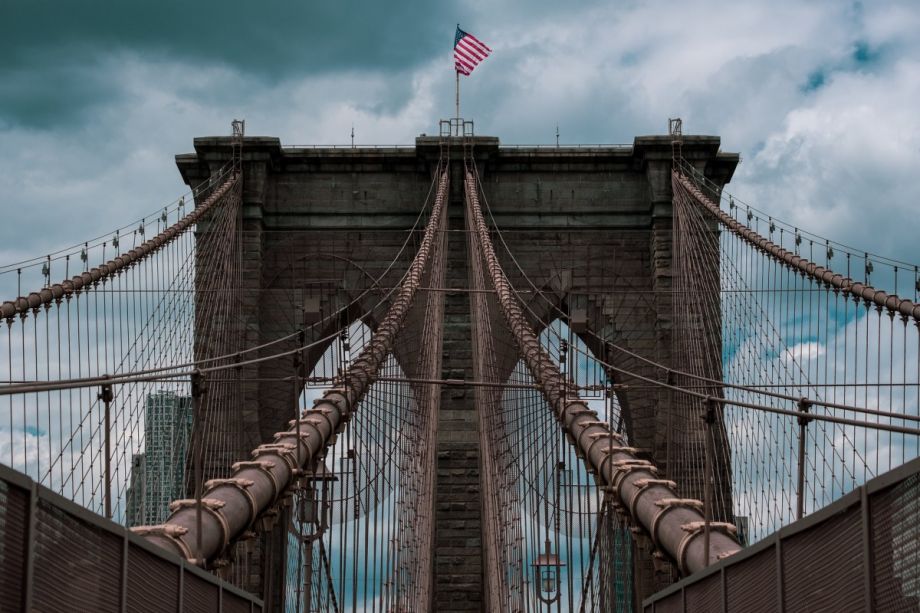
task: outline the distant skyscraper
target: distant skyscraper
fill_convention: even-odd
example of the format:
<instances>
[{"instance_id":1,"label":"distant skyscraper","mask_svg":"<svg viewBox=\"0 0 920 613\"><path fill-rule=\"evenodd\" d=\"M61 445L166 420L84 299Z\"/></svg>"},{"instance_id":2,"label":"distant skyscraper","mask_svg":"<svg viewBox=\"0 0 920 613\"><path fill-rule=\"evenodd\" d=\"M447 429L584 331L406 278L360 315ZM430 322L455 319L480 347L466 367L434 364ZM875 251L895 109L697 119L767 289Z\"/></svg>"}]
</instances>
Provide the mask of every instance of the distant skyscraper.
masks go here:
<instances>
[{"instance_id":1,"label":"distant skyscraper","mask_svg":"<svg viewBox=\"0 0 920 613\"><path fill-rule=\"evenodd\" d=\"M144 484L144 453L133 454L130 477L130 481L126 496L126 522L129 527L144 525L143 516Z\"/></svg>"},{"instance_id":2,"label":"distant skyscraper","mask_svg":"<svg viewBox=\"0 0 920 613\"><path fill-rule=\"evenodd\" d=\"M737 537L742 546L748 546L750 543L750 520L749 516L735 515L735 523L737 530Z\"/></svg>"},{"instance_id":3,"label":"distant skyscraper","mask_svg":"<svg viewBox=\"0 0 920 613\"><path fill-rule=\"evenodd\" d=\"M127 495L127 522L129 526L160 524L168 517L169 502L184 497L184 482L186 457L190 443L193 420L191 397L178 395L172 391L158 391L147 396L145 404L145 439L144 452L133 456L131 481Z\"/></svg>"}]
</instances>

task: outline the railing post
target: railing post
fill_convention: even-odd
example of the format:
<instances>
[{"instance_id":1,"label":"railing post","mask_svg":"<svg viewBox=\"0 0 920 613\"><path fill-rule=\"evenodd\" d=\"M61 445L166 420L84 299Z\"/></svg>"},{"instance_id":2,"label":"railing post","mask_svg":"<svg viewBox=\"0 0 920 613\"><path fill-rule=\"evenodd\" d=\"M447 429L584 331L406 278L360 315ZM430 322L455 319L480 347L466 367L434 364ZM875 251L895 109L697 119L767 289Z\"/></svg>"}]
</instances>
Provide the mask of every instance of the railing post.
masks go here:
<instances>
[{"instance_id":1,"label":"railing post","mask_svg":"<svg viewBox=\"0 0 920 613\"><path fill-rule=\"evenodd\" d=\"M121 565L120 587L119 594L119 611L122 613L127 613L128 609L128 578L129 560L130 544L128 536L130 531L125 530L123 534Z\"/></svg>"},{"instance_id":2,"label":"railing post","mask_svg":"<svg viewBox=\"0 0 920 613\"><path fill-rule=\"evenodd\" d=\"M665 463L665 473L669 478L673 478L674 474L674 470L671 461L673 440L672 442L673 430L674 399L674 394L671 388L675 383L673 370L667 369L666 382L668 388L666 392L667 396L667 413L666 436Z\"/></svg>"},{"instance_id":3,"label":"railing post","mask_svg":"<svg viewBox=\"0 0 920 613\"><path fill-rule=\"evenodd\" d=\"M301 428L302 415L300 405L301 387L300 374L302 366L302 358L301 354L302 348L306 345L305 332L302 328L298 334L298 342L301 349L294 353L292 366L293 370L292 383L292 392L294 413L293 417L295 421L297 437L296 459L299 467L305 458L301 458L301 443L303 442Z\"/></svg>"},{"instance_id":4,"label":"railing post","mask_svg":"<svg viewBox=\"0 0 920 613\"><path fill-rule=\"evenodd\" d=\"M97 398L104 403L104 510L104 514L107 519L112 519L111 469L111 403L114 398L113 389L111 384L103 384Z\"/></svg>"},{"instance_id":5,"label":"railing post","mask_svg":"<svg viewBox=\"0 0 920 613\"><path fill-rule=\"evenodd\" d=\"M570 374L567 369L567 359L569 348L569 343L565 340L560 340L559 359L559 368L562 375L562 395L564 402L568 402L568 380Z\"/></svg>"},{"instance_id":6,"label":"railing post","mask_svg":"<svg viewBox=\"0 0 920 613\"><path fill-rule=\"evenodd\" d=\"M799 426L798 456L797 465L797 505L796 520L802 519L804 513L805 463L805 447L807 431L807 424L813 419L807 415L812 402L805 398L801 398L798 403L798 408L801 414L797 418Z\"/></svg>"},{"instance_id":7,"label":"railing post","mask_svg":"<svg viewBox=\"0 0 920 613\"><path fill-rule=\"evenodd\" d=\"M864 578L863 587L865 595L865 610L869 613L875 610L875 572L873 546L872 517L867 486L865 484L860 487L860 508L862 535L863 573Z\"/></svg>"},{"instance_id":8,"label":"railing post","mask_svg":"<svg viewBox=\"0 0 920 613\"><path fill-rule=\"evenodd\" d=\"M341 331L337 336L334 342L338 343L339 359L339 363L336 367L333 379L333 384L349 390L348 379L348 373L351 360L350 352L349 327L348 322L342 322L343 327Z\"/></svg>"},{"instance_id":9,"label":"railing post","mask_svg":"<svg viewBox=\"0 0 920 613\"><path fill-rule=\"evenodd\" d=\"M23 611L33 611L35 572L35 555L37 535L37 529L38 499L39 495L37 483L32 482L28 492L28 498L26 515L25 548L23 563L23 593L22 597Z\"/></svg>"},{"instance_id":10,"label":"railing post","mask_svg":"<svg viewBox=\"0 0 920 613\"><path fill-rule=\"evenodd\" d=\"M195 485L196 515L196 539L195 564L202 564L202 506L203 484L203 448L202 397L204 393L204 381L200 372L196 369L191 376L191 389L193 408L193 420L195 431L194 439L196 443L194 451L193 466Z\"/></svg>"},{"instance_id":11,"label":"railing post","mask_svg":"<svg viewBox=\"0 0 920 613\"><path fill-rule=\"evenodd\" d=\"M714 398L707 396L704 419L706 426L706 431L704 473L704 544L706 565L709 565L710 553L710 533L713 511L712 465L713 457L713 425L715 421L716 408L716 402Z\"/></svg>"}]
</instances>

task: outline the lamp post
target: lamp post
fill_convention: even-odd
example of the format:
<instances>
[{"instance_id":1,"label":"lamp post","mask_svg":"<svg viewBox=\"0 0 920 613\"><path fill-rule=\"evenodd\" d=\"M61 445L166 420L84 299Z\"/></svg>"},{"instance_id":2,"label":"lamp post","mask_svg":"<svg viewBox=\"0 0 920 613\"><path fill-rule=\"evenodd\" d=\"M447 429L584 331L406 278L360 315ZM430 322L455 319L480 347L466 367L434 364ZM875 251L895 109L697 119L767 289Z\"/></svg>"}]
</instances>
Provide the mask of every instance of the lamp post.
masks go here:
<instances>
[{"instance_id":1,"label":"lamp post","mask_svg":"<svg viewBox=\"0 0 920 613\"><path fill-rule=\"evenodd\" d=\"M313 555L313 543L322 538L329 524L329 511L328 494L329 484L338 481L338 477L326 467L325 462L319 459L314 466L313 470L305 476L297 507L296 523L292 520L289 528L300 541L299 553L302 558L302 563L299 569L302 578L297 590L296 611L312 611L312 585L314 572Z\"/></svg>"},{"instance_id":2,"label":"lamp post","mask_svg":"<svg viewBox=\"0 0 920 613\"><path fill-rule=\"evenodd\" d=\"M551 604L559 600L560 596L559 590L561 567L565 566L551 550L551 545L548 537L545 542L545 552L538 555L532 565L534 569L534 585L536 586L537 596L540 601L547 604Z\"/></svg>"}]
</instances>

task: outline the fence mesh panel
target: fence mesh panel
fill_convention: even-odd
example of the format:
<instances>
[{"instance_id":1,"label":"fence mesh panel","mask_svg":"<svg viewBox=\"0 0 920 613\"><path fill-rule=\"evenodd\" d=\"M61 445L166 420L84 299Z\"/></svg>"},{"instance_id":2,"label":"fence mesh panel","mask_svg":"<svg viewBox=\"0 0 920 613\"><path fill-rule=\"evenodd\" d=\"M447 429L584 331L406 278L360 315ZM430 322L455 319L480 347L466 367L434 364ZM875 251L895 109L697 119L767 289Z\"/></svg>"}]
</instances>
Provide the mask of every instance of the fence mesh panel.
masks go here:
<instances>
[{"instance_id":1,"label":"fence mesh panel","mask_svg":"<svg viewBox=\"0 0 920 613\"><path fill-rule=\"evenodd\" d=\"M687 610L698 611L717 611L721 606L722 597L721 590L721 579L720 574L716 573L699 582L687 588L685 595L685 605Z\"/></svg>"},{"instance_id":2,"label":"fence mesh panel","mask_svg":"<svg viewBox=\"0 0 920 613\"><path fill-rule=\"evenodd\" d=\"M78 519L44 500L40 500L37 507L35 543L35 557L34 602L38 610L57 611L71 610L90 611L112 611L118 609L120 594L120 575L123 540L94 526L81 523Z\"/></svg>"},{"instance_id":3,"label":"fence mesh panel","mask_svg":"<svg viewBox=\"0 0 920 613\"><path fill-rule=\"evenodd\" d=\"M130 563L128 573L127 595L129 611L136 611L151 612L158 611L176 611L179 603L178 592L179 569L173 564L159 557L141 555L145 552L132 545L129 549ZM174 586L174 590L164 589L168 586Z\"/></svg>"},{"instance_id":4,"label":"fence mesh panel","mask_svg":"<svg viewBox=\"0 0 920 613\"><path fill-rule=\"evenodd\" d=\"M776 602L777 598L774 588L776 580L776 558L775 551L771 548L757 554L748 560L746 564L737 564L726 568L726 587L727 605L730 610L743 611L752 611Z\"/></svg>"},{"instance_id":5,"label":"fence mesh panel","mask_svg":"<svg viewBox=\"0 0 920 613\"><path fill-rule=\"evenodd\" d=\"M13 611L23 609L22 594L25 546L26 541L28 496L21 490L9 487L7 483L0 481L0 602L8 604Z\"/></svg>"},{"instance_id":6,"label":"fence mesh panel","mask_svg":"<svg viewBox=\"0 0 920 613\"><path fill-rule=\"evenodd\" d=\"M878 610L903 611L920 611L920 473L916 473L870 500L873 536L874 588L875 603Z\"/></svg>"}]
</instances>

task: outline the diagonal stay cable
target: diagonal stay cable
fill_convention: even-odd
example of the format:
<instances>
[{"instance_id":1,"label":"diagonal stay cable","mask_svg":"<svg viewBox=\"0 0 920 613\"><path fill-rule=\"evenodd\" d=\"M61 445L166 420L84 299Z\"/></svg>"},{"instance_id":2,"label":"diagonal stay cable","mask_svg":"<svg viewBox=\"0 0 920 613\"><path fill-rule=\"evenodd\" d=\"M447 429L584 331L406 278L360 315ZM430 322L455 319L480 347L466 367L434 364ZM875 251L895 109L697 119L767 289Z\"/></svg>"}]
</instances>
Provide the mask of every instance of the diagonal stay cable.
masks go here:
<instances>
[{"instance_id":1,"label":"diagonal stay cable","mask_svg":"<svg viewBox=\"0 0 920 613\"><path fill-rule=\"evenodd\" d=\"M705 521L700 500L679 499L674 482L658 479L655 465L637 457L635 449L627 446L621 436L610 431L609 426L577 396L573 395L563 376L530 327L496 256L479 203L477 184L472 171L466 170L465 188L470 224L479 237L480 252L474 256L484 260L506 322L515 339L522 357L559 422L583 454L585 460L604 485L610 488L634 524L645 529L657 547L668 554L684 574L695 572L742 549L731 526Z\"/></svg>"},{"instance_id":2,"label":"diagonal stay cable","mask_svg":"<svg viewBox=\"0 0 920 613\"><path fill-rule=\"evenodd\" d=\"M842 292L910 318L916 323L920 323L920 304L877 289L865 283L857 282L850 278L814 263L774 243L725 213L713 202L684 174L676 170L672 170L673 180L689 193L703 208L728 230L761 252L782 264L807 276L820 283L832 286Z\"/></svg>"},{"instance_id":3,"label":"diagonal stay cable","mask_svg":"<svg viewBox=\"0 0 920 613\"><path fill-rule=\"evenodd\" d=\"M236 369L237 367L285 357L318 346L339 335L342 330L337 330L312 342L292 349L241 362L242 356L257 352L300 336L303 331L298 331L231 353L181 363L129 371L121 374L113 374L53 380L22 380L0 385L0 395L7 395L40 391L71 389L106 384L170 380L189 376L197 366L201 373ZM384 271L371 280L371 285L356 296L347 304L311 324L308 329L318 330L330 322L336 321L380 285L380 281L388 275L406 249L411 238L416 232L431 199L431 195L438 181L436 176L432 182L425 200L425 205L419 212L413 225L407 232L398 252L390 261ZM396 285L380 289L386 291L373 306L365 309L357 318L362 320L385 303L396 293L408 275L408 268Z\"/></svg>"},{"instance_id":4,"label":"diagonal stay cable","mask_svg":"<svg viewBox=\"0 0 920 613\"><path fill-rule=\"evenodd\" d=\"M587 333L611 349L660 369L662 373L670 373L698 381L702 387L713 385L798 403L801 397L765 389L760 386L736 384L705 377L658 362L618 345L588 329ZM705 399L707 394L694 391L685 386L675 386L662 381L643 376L628 369L617 367L597 356L591 355L593 360L612 372L631 377L657 388ZM566 313L552 300L546 295L526 273L505 240L504 236L492 217L493 226L505 250L518 271L530 287L535 296L541 298L552 312L564 317ZM886 412L853 405L831 402L817 398L808 398L812 405L884 417L912 420L917 418L901 413ZM821 416L815 415L816 419L851 425L871 426L909 434L916 434L916 429L906 430L870 422L862 422L829 416ZM778 409L761 404L732 402L738 406L796 417L798 412ZM521 295L521 291L511 286L512 292L524 303L532 318L548 328L549 324ZM715 398L716 402L726 404L723 398ZM576 346L573 350L587 356ZM486 210L491 214L486 200ZM477 183L481 185L477 174ZM920 304L914 307L920 310Z\"/></svg>"},{"instance_id":5,"label":"diagonal stay cable","mask_svg":"<svg viewBox=\"0 0 920 613\"><path fill-rule=\"evenodd\" d=\"M273 443L264 444L252 451L254 460L233 464L231 478L212 480L205 484L200 507L195 500L179 500L171 505L172 513L162 525L133 528L153 543L202 565L218 556L256 522L259 517L271 508L323 452L337 432L341 431L360 401L371 386L401 330L427 267L436 237L442 229L449 172L445 167L440 177L437 194L423 239L403 284L378 329L348 370L342 387L329 390L307 411L291 422L288 429L276 434Z\"/></svg>"},{"instance_id":6,"label":"diagonal stay cable","mask_svg":"<svg viewBox=\"0 0 920 613\"><path fill-rule=\"evenodd\" d=\"M211 193L205 201L176 223L135 248L99 266L56 284L12 301L4 301L0 307L0 318L9 319L17 315L21 315L94 285L99 282L110 277L155 253L161 248L181 235L201 218L233 188L239 180L239 173L233 173L227 180Z\"/></svg>"}]
</instances>

